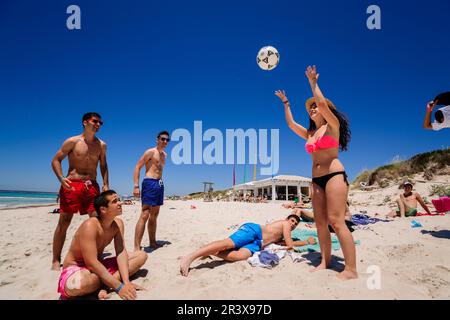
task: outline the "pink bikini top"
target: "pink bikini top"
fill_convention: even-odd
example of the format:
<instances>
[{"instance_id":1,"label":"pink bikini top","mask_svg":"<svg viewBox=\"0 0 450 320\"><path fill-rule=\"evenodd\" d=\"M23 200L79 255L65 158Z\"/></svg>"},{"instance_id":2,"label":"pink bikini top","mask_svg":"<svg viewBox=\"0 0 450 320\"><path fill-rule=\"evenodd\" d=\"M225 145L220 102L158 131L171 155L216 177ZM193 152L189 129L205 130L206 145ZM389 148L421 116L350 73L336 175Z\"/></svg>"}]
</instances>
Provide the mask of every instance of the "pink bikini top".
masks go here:
<instances>
[{"instance_id":1,"label":"pink bikini top","mask_svg":"<svg viewBox=\"0 0 450 320\"><path fill-rule=\"evenodd\" d=\"M339 147L339 143L336 139L331 136L323 136L314 143L307 143L305 144L305 148L308 153L311 153L317 151L318 149L322 149L335 148Z\"/></svg>"}]
</instances>

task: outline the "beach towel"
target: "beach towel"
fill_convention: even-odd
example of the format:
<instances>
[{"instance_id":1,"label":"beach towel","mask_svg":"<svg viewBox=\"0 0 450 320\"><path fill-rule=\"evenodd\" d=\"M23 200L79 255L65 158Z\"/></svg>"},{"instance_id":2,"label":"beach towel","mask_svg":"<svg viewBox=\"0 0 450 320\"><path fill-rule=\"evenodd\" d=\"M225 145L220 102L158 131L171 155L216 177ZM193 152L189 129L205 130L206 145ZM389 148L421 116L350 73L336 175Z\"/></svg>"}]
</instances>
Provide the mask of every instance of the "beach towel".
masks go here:
<instances>
[{"instance_id":1,"label":"beach towel","mask_svg":"<svg viewBox=\"0 0 450 320\"><path fill-rule=\"evenodd\" d=\"M351 221L356 225L364 225L371 224L382 221L383 222L389 222L389 220L381 219L377 218L373 218L367 215L363 214L354 214L353 216L352 214Z\"/></svg>"},{"instance_id":2,"label":"beach towel","mask_svg":"<svg viewBox=\"0 0 450 320\"><path fill-rule=\"evenodd\" d=\"M429 214L425 212L424 212L420 212L415 215L417 216L443 216L446 214L444 213Z\"/></svg>"},{"instance_id":3,"label":"beach towel","mask_svg":"<svg viewBox=\"0 0 450 320\"><path fill-rule=\"evenodd\" d=\"M296 263L306 261L306 259L302 257L301 253L293 251L294 250L290 250L289 249L288 254L291 258L294 263Z\"/></svg>"},{"instance_id":4,"label":"beach towel","mask_svg":"<svg viewBox=\"0 0 450 320\"><path fill-rule=\"evenodd\" d=\"M320 247L317 232L317 230L311 229L298 229L291 232L291 238L297 240L302 241L306 241L310 237L314 237L316 241L316 244L296 247L293 248L297 252L304 252L313 251L320 252ZM331 240L332 250L336 251L341 248L337 236L331 234ZM359 245L361 241L356 240L354 245Z\"/></svg>"}]
</instances>

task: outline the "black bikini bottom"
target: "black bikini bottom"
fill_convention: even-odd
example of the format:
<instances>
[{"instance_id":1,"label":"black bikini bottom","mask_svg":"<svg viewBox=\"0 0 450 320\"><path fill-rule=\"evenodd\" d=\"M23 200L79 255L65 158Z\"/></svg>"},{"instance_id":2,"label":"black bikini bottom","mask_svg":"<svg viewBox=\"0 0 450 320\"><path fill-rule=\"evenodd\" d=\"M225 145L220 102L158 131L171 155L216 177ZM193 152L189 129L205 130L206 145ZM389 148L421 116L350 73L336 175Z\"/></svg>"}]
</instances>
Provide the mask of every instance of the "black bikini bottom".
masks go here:
<instances>
[{"instance_id":1,"label":"black bikini bottom","mask_svg":"<svg viewBox=\"0 0 450 320\"><path fill-rule=\"evenodd\" d=\"M320 177L316 177L312 178L312 182L316 184L320 187L325 191L326 185L330 179L336 175L340 175L341 173L344 177L344 180L348 187L349 184L347 179L347 175L345 171L340 171L338 172L334 172Z\"/></svg>"}]
</instances>

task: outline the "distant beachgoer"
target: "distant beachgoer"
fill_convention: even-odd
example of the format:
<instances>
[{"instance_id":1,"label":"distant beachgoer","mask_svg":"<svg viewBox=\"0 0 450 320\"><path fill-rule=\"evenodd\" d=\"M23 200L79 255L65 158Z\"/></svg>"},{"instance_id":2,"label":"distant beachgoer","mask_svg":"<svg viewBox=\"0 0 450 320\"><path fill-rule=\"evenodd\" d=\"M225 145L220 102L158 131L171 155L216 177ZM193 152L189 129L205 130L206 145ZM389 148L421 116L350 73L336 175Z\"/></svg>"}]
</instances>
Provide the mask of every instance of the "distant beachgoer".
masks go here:
<instances>
[{"instance_id":1,"label":"distant beachgoer","mask_svg":"<svg viewBox=\"0 0 450 320\"><path fill-rule=\"evenodd\" d=\"M283 209L284 208L291 209L302 208L304 206L302 200L300 196L297 201L298 202L294 201L282 204Z\"/></svg>"},{"instance_id":2,"label":"distant beachgoer","mask_svg":"<svg viewBox=\"0 0 450 320\"><path fill-rule=\"evenodd\" d=\"M387 216L396 217L407 217L416 216L417 212L417 204L419 203L428 214L432 214L428 207L424 202L420 195L416 192L412 192L413 186L411 182L406 182L403 184L404 192L399 197L396 201L398 206L398 211L391 211Z\"/></svg>"},{"instance_id":3,"label":"distant beachgoer","mask_svg":"<svg viewBox=\"0 0 450 320\"><path fill-rule=\"evenodd\" d=\"M308 141L305 146L307 152L311 154L313 162L312 175L313 196L312 201L320 246L322 261L313 271L328 268L331 260L331 235L328 227L329 223L335 231L341 245L345 260L345 269L338 274L338 278L344 280L358 278L356 264L356 249L352 235L345 223L345 211L348 189L347 175L342 164L338 158L339 148L346 151L350 136L348 121L342 113L338 112L334 104L324 97L317 83L319 75L316 71L316 66L307 68L306 74L314 96L306 101L306 107L310 118L308 129L295 122L290 109L290 104L283 90L274 92L281 100L284 106L286 120L289 128L302 138Z\"/></svg>"},{"instance_id":4,"label":"distant beachgoer","mask_svg":"<svg viewBox=\"0 0 450 320\"><path fill-rule=\"evenodd\" d=\"M226 239L215 241L197 250L186 256L182 257L180 264L180 272L183 276L187 276L189 272L189 268L193 261L199 258L214 255L227 261L236 261L245 260L250 257L256 252L261 250L268 245L272 243L277 243L287 246L287 249L291 249L295 246L302 246L316 243L314 238L310 237L307 241L293 241L291 237L291 231L296 228L300 220L298 216L294 215L290 215L284 220L275 221L267 225L261 225L253 223L245 223L234 233Z\"/></svg>"},{"instance_id":5,"label":"distant beachgoer","mask_svg":"<svg viewBox=\"0 0 450 320\"><path fill-rule=\"evenodd\" d=\"M308 226L314 228L316 227L316 226L314 222L314 211L312 210L300 209L294 209L292 213L298 216L304 220L304 221L312 223ZM348 202L347 203L345 217L345 223L351 232L355 230L352 228L354 224L351 219L352 215L351 215ZM335 233L335 232L331 225L329 225L329 228L330 232Z\"/></svg>"},{"instance_id":6,"label":"distant beachgoer","mask_svg":"<svg viewBox=\"0 0 450 320\"><path fill-rule=\"evenodd\" d=\"M435 106L439 103L435 100L428 103L427 105L427 109L424 121L423 127L426 129L436 130L434 131L440 130L444 128L450 128L450 105L440 108L435 112L435 121L431 124L431 115Z\"/></svg>"},{"instance_id":7,"label":"distant beachgoer","mask_svg":"<svg viewBox=\"0 0 450 320\"><path fill-rule=\"evenodd\" d=\"M76 232L64 261L62 271L58 283L58 291L63 299L78 297L89 294L101 289L98 294L98 299L105 299L109 297L108 292L101 286L114 289L123 300L134 300L136 296L136 291L143 288L130 282L129 277L138 271L147 259L147 254L142 251L136 251L129 255L126 250L125 246L123 221L117 217L122 213L122 204L117 194L112 189L101 193L94 201L94 206L97 213L97 217L92 217L82 223ZM103 259L100 258L106 246L114 241L116 256Z\"/></svg>"},{"instance_id":8,"label":"distant beachgoer","mask_svg":"<svg viewBox=\"0 0 450 320\"><path fill-rule=\"evenodd\" d=\"M299 209L294 209L292 213L298 216L304 220L308 222L314 222L314 212L313 210ZM351 221L351 215L349 207L349 203L347 201L345 216L345 220L347 221Z\"/></svg>"},{"instance_id":9,"label":"distant beachgoer","mask_svg":"<svg viewBox=\"0 0 450 320\"><path fill-rule=\"evenodd\" d=\"M108 190L108 170L106 158L106 143L96 137L95 135L103 124L101 117L98 113L91 112L85 114L82 119L82 124L84 129L82 134L68 138L62 145L52 160L52 168L61 184L59 193L60 209L59 221L54 234L53 241L53 253L52 270L60 270L61 253L66 236L67 230L71 222L73 215L78 212L82 215L88 214L90 217L96 215L93 204L95 198L100 192L100 188L96 180L97 176L97 167L99 163L103 182L102 192ZM61 162L68 155L69 166L67 176L63 176Z\"/></svg>"},{"instance_id":10,"label":"distant beachgoer","mask_svg":"<svg viewBox=\"0 0 450 320\"><path fill-rule=\"evenodd\" d=\"M150 247L154 249L158 247L156 239L157 219L160 210L160 206L164 203L164 184L162 178L163 171L167 155L164 150L170 140L168 131L162 131L157 136L156 142L157 146L146 150L136 165L133 176L134 184L133 194L137 198L141 197L142 207L142 211L135 228L134 249L137 251L141 249L141 244L146 224L148 220L148 229ZM145 165L146 171L145 177L142 182L142 191L139 190L139 180L140 170Z\"/></svg>"}]
</instances>

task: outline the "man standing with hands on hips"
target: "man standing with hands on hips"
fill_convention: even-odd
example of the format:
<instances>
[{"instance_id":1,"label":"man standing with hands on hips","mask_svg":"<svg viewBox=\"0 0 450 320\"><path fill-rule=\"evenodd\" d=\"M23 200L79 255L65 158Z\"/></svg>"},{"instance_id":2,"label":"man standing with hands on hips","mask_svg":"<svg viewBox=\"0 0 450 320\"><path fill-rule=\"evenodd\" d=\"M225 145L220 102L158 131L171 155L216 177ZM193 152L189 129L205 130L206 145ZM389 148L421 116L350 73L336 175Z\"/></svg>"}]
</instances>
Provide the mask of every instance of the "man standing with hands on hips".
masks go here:
<instances>
[{"instance_id":1,"label":"man standing with hands on hips","mask_svg":"<svg viewBox=\"0 0 450 320\"><path fill-rule=\"evenodd\" d=\"M52 160L52 167L55 174L61 183L61 187L59 192L60 202L60 212L58 224L55 231L53 241L53 253L52 270L59 270L61 261L61 253L65 240L67 230L71 222L73 215L78 212L82 215L88 214L91 217L95 217L94 200L100 193L100 189L96 180L97 174L97 167L99 163L103 182L103 186L102 191L107 191L109 188L108 170L106 158L106 143L96 137L95 135L103 124L101 117L97 112L89 112L84 115L82 119L82 124L84 129L82 134L68 138L62 145ZM68 155L69 168L67 176L63 176L61 161Z\"/></svg>"},{"instance_id":2,"label":"man standing with hands on hips","mask_svg":"<svg viewBox=\"0 0 450 320\"><path fill-rule=\"evenodd\" d=\"M170 140L168 131L162 131L157 135L156 146L145 151L135 167L133 178L134 182L133 195L137 198L141 197L142 203L142 211L139 219L136 225L135 231L134 250L137 251L141 250L141 243L147 221L148 234L149 234L150 247L155 250L158 246L156 240L157 219L161 205L163 205L164 195L164 186L162 176L164 166L167 155L164 150ZM139 179L140 171L145 163L146 171L145 177L142 182L142 190L139 189Z\"/></svg>"}]
</instances>

